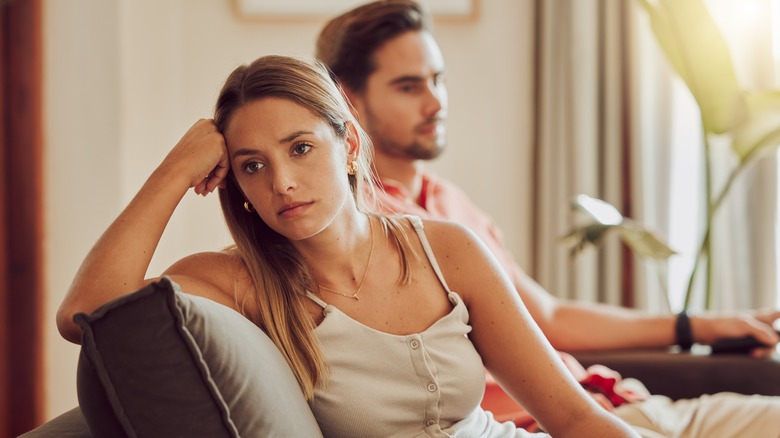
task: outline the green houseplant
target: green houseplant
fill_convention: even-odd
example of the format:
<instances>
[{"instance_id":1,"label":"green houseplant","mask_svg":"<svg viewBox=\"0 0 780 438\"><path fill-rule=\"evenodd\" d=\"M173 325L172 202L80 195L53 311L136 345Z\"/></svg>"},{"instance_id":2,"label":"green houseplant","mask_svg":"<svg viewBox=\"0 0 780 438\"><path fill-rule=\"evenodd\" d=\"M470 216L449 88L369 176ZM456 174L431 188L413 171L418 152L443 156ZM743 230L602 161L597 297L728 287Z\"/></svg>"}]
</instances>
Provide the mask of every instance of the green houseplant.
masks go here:
<instances>
[{"instance_id":1,"label":"green houseplant","mask_svg":"<svg viewBox=\"0 0 780 438\"><path fill-rule=\"evenodd\" d=\"M689 89L700 110L704 164L705 194L703 199L706 223L685 294L684 309L689 308L695 282L700 278L704 281L705 308L710 308L712 299L711 280L713 271L712 242L712 230L716 214L737 178L764 152L780 144L780 90L752 91L740 87L726 40L712 18L703 0L636 0L648 17L655 38L670 64ZM715 188L713 173L712 140L717 137L727 138L736 164L731 168L723 184ZM568 237L578 242L574 248L581 247L583 241L597 244L599 239L593 240L585 228L598 224L599 220L571 232ZM652 244L658 251L644 254L624 238L624 233L620 236L636 253L654 258L666 258L673 254L664 245ZM600 224L610 229L618 225Z\"/></svg>"}]
</instances>

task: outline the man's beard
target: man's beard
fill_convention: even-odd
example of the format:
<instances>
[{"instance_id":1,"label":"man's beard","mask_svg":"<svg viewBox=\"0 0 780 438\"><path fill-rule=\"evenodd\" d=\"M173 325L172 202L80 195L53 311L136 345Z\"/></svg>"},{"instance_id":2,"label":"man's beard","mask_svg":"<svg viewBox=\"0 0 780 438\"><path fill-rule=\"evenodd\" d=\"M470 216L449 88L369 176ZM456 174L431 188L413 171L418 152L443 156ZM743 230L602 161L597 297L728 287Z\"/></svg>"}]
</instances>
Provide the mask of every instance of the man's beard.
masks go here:
<instances>
[{"instance_id":1,"label":"man's beard","mask_svg":"<svg viewBox=\"0 0 780 438\"><path fill-rule=\"evenodd\" d=\"M436 158L443 152L446 147L446 141L445 134L435 137L434 144L428 145L415 140L410 143L403 143L396 140L388 133L389 130L379 127L375 117L369 112L368 112L364 121L365 126L368 133L376 150L381 152L385 155L397 158L405 158L415 160L431 160ZM429 123L439 119L438 118L424 122Z\"/></svg>"},{"instance_id":2,"label":"man's beard","mask_svg":"<svg viewBox=\"0 0 780 438\"><path fill-rule=\"evenodd\" d=\"M400 147L396 149L399 153L399 156L417 160L431 160L437 158L444 150L446 146L446 142L442 139L441 141L437 141L433 148L427 147L417 142L415 142L405 147Z\"/></svg>"}]
</instances>

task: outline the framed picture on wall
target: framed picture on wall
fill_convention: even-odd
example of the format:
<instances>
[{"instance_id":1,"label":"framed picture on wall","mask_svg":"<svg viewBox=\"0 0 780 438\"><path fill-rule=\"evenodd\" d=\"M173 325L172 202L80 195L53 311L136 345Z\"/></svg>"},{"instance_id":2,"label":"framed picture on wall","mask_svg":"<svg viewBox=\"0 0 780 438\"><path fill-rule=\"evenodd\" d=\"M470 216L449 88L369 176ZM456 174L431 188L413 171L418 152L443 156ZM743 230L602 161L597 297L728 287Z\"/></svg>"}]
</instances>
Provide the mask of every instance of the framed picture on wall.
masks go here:
<instances>
[{"instance_id":1,"label":"framed picture on wall","mask_svg":"<svg viewBox=\"0 0 780 438\"><path fill-rule=\"evenodd\" d=\"M268 21L277 21L307 19L326 19L364 3L370 0L232 0L237 16L242 19ZM418 0L432 13L435 19L462 21L473 20L477 15L477 0Z\"/></svg>"}]
</instances>

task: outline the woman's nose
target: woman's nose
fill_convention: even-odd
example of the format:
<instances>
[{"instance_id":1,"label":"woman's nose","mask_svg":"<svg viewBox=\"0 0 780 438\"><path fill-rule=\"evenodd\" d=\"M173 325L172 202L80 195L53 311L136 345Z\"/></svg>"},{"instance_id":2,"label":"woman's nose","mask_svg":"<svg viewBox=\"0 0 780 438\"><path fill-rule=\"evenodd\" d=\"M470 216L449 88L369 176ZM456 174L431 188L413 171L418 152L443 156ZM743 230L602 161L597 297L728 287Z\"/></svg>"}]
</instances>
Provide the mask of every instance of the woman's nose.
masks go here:
<instances>
[{"instance_id":1,"label":"woman's nose","mask_svg":"<svg viewBox=\"0 0 780 438\"><path fill-rule=\"evenodd\" d=\"M276 165L273 170L273 178L272 183L274 192L280 194L285 194L295 189L296 185L295 179L292 170L287 167Z\"/></svg>"}]
</instances>

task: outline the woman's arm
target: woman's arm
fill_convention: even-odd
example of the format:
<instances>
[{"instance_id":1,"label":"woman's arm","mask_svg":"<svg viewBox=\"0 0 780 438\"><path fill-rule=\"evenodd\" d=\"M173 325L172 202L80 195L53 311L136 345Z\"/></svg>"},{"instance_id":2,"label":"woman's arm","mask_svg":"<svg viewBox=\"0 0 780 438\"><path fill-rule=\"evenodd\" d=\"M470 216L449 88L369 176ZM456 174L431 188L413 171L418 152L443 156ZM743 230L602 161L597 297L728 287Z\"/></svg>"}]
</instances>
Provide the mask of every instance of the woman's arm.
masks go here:
<instances>
[{"instance_id":1,"label":"woman's arm","mask_svg":"<svg viewBox=\"0 0 780 438\"><path fill-rule=\"evenodd\" d=\"M102 235L83 261L57 314L57 325L62 336L73 342L79 342L80 331L72 319L74 314L80 312L90 312L101 305L119 296L141 288L147 282L144 277L162 234L178 204L189 188L194 187L197 193L205 196L221 184L228 172L229 164L223 137L217 130L212 120L200 120L193 125L152 174L131 202Z\"/></svg>"},{"instance_id":2,"label":"woman's arm","mask_svg":"<svg viewBox=\"0 0 780 438\"><path fill-rule=\"evenodd\" d=\"M459 292L468 308L472 330L469 336L480 354L486 367L507 392L525 407L552 436L571 437L620 437L637 436L627 425L592 401L567 370L528 312L515 291L509 278L481 241L471 232L456 224L428 221L425 225L427 234L451 289Z\"/></svg>"}]
</instances>

